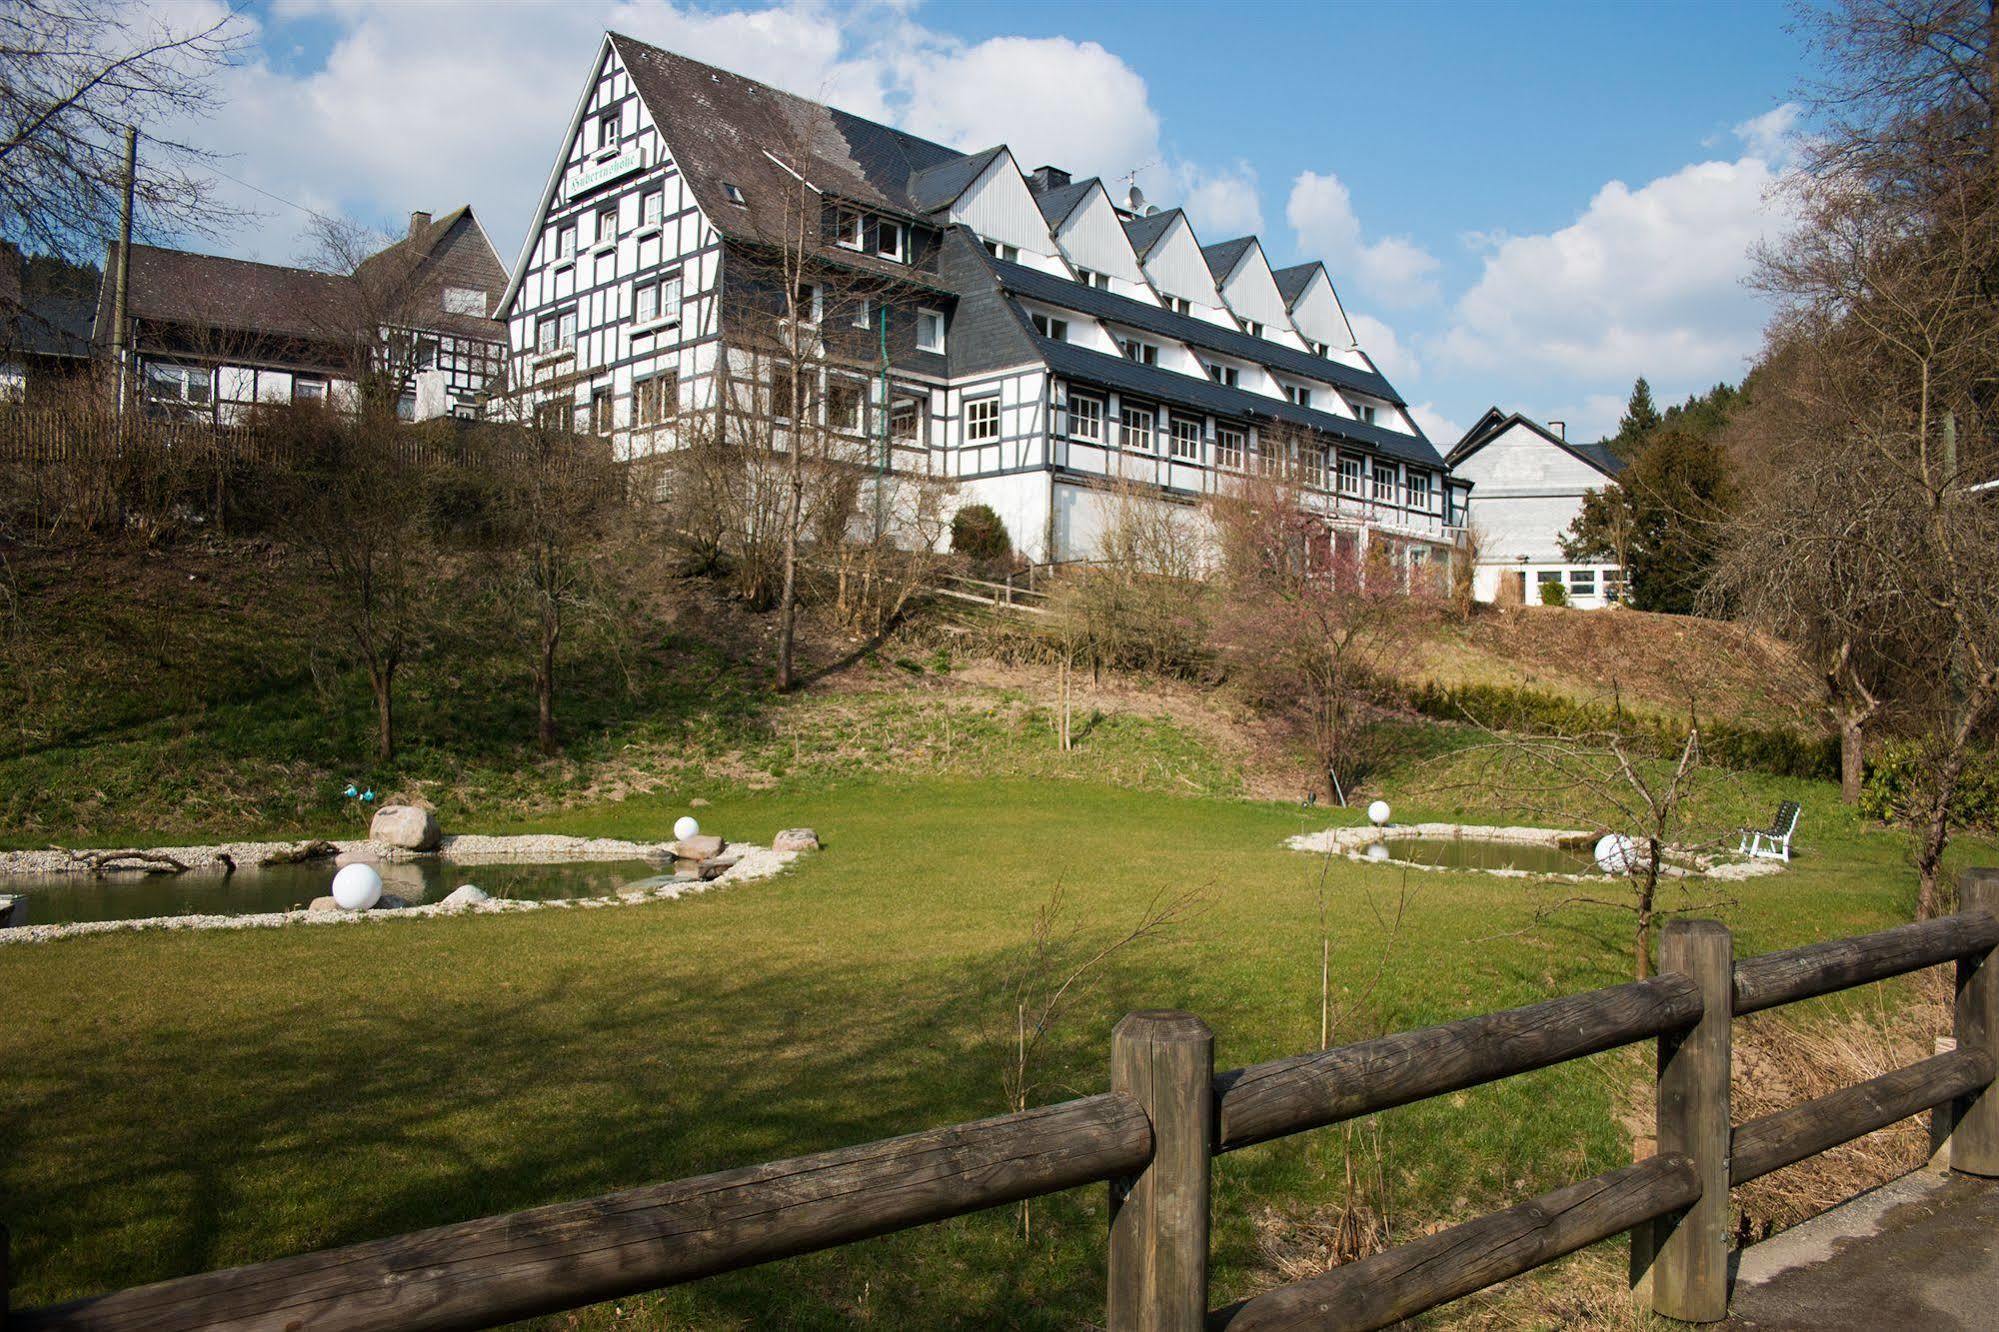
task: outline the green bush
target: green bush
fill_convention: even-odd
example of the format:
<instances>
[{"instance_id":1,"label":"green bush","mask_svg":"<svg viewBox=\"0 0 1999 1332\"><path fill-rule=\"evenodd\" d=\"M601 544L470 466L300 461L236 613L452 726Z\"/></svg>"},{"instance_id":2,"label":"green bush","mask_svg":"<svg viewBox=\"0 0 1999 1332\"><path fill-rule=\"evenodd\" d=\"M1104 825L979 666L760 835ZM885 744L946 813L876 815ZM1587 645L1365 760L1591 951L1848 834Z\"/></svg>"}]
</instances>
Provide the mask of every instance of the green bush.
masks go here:
<instances>
[{"instance_id":1,"label":"green bush","mask_svg":"<svg viewBox=\"0 0 1999 1332\"><path fill-rule=\"evenodd\" d=\"M1901 822L1906 818L1924 780L1924 769L1930 760L1924 746L1914 741L1895 741L1881 748L1867 763L1859 807L1863 816L1887 822ZM1999 756L1989 752L1974 752L1968 759L1952 803L1951 818L1960 827L1988 831L1999 830Z\"/></svg>"},{"instance_id":2,"label":"green bush","mask_svg":"<svg viewBox=\"0 0 1999 1332\"><path fill-rule=\"evenodd\" d=\"M952 519L952 551L983 565L1003 564L1010 560L1013 549L1004 523L992 508L982 503L975 503L959 509Z\"/></svg>"},{"instance_id":3,"label":"green bush","mask_svg":"<svg viewBox=\"0 0 1999 1332\"><path fill-rule=\"evenodd\" d=\"M1676 721L1515 686L1493 685L1445 686L1427 682L1410 693L1407 700L1419 713L1447 720L1472 721L1496 730L1548 734L1571 734L1613 732L1659 755L1676 754L1684 741L1685 727ZM1709 761L1724 768L1812 780L1836 780L1839 773L1837 739L1805 736L1777 728L1757 728L1720 720L1702 723L1702 751Z\"/></svg>"},{"instance_id":4,"label":"green bush","mask_svg":"<svg viewBox=\"0 0 1999 1332\"><path fill-rule=\"evenodd\" d=\"M1540 604L1547 606L1566 606L1568 602L1567 588L1561 581L1548 581L1539 583Z\"/></svg>"}]
</instances>

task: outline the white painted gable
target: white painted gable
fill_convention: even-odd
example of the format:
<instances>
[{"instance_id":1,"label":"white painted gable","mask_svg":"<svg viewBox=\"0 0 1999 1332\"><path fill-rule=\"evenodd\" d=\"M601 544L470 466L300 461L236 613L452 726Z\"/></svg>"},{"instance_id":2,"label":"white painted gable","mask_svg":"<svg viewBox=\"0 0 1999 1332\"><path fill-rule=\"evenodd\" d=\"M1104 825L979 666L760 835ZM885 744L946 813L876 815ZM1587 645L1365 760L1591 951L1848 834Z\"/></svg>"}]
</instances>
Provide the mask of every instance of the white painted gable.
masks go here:
<instances>
[{"instance_id":1,"label":"white painted gable","mask_svg":"<svg viewBox=\"0 0 1999 1332\"><path fill-rule=\"evenodd\" d=\"M1452 469L1452 474L1475 482L1475 496L1500 493L1580 495L1583 491L1603 488L1609 481L1603 473L1525 425L1516 423L1482 446Z\"/></svg>"},{"instance_id":2,"label":"white painted gable","mask_svg":"<svg viewBox=\"0 0 1999 1332\"><path fill-rule=\"evenodd\" d=\"M1193 230L1183 214L1175 217L1164 236L1156 243L1144 262L1145 272L1159 291L1168 296L1188 300L1199 306L1221 309L1223 303Z\"/></svg>"},{"instance_id":3,"label":"white painted gable","mask_svg":"<svg viewBox=\"0 0 1999 1332\"><path fill-rule=\"evenodd\" d=\"M1145 275L1108 195L1098 183L1072 211L1057 231L1057 239L1065 255L1073 265L1106 274L1116 282L1119 293L1157 303L1146 283Z\"/></svg>"},{"instance_id":4,"label":"white painted gable","mask_svg":"<svg viewBox=\"0 0 1999 1332\"><path fill-rule=\"evenodd\" d=\"M1233 311L1242 318L1264 324L1267 331L1290 331L1289 314L1259 243L1252 243L1222 287L1222 294Z\"/></svg>"},{"instance_id":5,"label":"white painted gable","mask_svg":"<svg viewBox=\"0 0 1999 1332\"><path fill-rule=\"evenodd\" d=\"M1054 257L1056 252L1044 217L1010 153L1002 151L950 209L950 220L968 225L980 237L1013 246L1022 252Z\"/></svg>"},{"instance_id":6,"label":"white painted gable","mask_svg":"<svg viewBox=\"0 0 1999 1332\"><path fill-rule=\"evenodd\" d=\"M1325 344L1337 352L1354 344L1355 336L1324 269L1317 268L1291 310L1292 320L1300 333L1307 339Z\"/></svg>"}]
</instances>

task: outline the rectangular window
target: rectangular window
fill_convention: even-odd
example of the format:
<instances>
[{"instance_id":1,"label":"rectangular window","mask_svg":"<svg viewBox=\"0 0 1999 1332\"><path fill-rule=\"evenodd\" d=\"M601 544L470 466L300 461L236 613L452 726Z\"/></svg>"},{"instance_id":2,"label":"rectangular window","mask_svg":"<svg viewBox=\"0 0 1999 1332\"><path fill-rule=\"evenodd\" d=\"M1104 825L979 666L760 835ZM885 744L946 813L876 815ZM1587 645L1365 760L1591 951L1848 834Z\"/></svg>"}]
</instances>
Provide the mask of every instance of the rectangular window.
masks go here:
<instances>
[{"instance_id":1,"label":"rectangular window","mask_svg":"<svg viewBox=\"0 0 1999 1332\"><path fill-rule=\"evenodd\" d=\"M831 429L850 434L861 433L864 392L859 382L846 379L833 379L828 386L828 424Z\"/></svg>"},{"instance_id":2,"label":"rectangular window","mask_svg":"<svg viewBox=\"0 0 1999 1332\"><path fill-rule=\"evenodd\" d=\"M1338 459L1338 489L1341 494L1357 497L1361 495L1363 488L1363 464L1360 458L1343 456Z\"/></svg>"},{"instance_id":3,"label":"rectangular window","mask_svg":"<svg viewBox=\"0 0 1999 1332\"><path fill-rule=\"evenodd\" d=\"M299 376L294 379L294 402L324 402L327 395L327 385L325 380L314 377Z\"/></svg>"},{"instance_id":4,"label":"rectangular window","mask_svg":"<svg viewBox=\"0 0 1999 1332\"><path fill-rule=\"evenodd\" d=\"M873 304L869 297L861 297L856 303L853 320L853 327L865 329L873 329Z\"/></svg>"},{"instance_id":5,"label":"rectangular window","mask_svg":"<svg viewBox=\"0 0 1999 1332\"><path fill-rule=\"evenodd\" d=\"M1327 482L1326 450L1320 446L1307 444L1300 447L1300 478L1304 484L1314 488L1324 489Z\"/></svg>"},{"instance_id":6,"label":"rectangular window","mask_svg":"<svg viewBox=\"0 0 1999 1332\"><path fill-rule=\"evenodd\" d=\"M1243 470L1245 459L1246 435L1242 430L1227 426L1218 428L1217 437L1218 444L1217 464L1224 469L1239 471Z\"/></svg>"},{"instance_id":7,"label":"rectangular window","mask_svg":"<svg viewBox=\"0 0 1999 1332\"><path fill-rule=\"evenodd\" d=\"M1281 386L1286 399L1298 406L1308 408L1312 407L1312 390L1303 386L1285 383Z\"/></svg>"},{"instance_id":8,"label":"rectangular window","mask_svg":"<svg viewBox=\"0 0 1999 1332\"><path fill-rule=\"evenodd\" d=\"M1077 282L1085 286L1093 287L1097 285L1097 279L1101 276L1094 271L1086 268L1078 267L1076 271Z\"/></svg>"},{"instance_id":9,"label":"rectangular window","mask_svg":"<svg viewBox=\"0 0 1999 1332\"><path fill-rule=\"evenodd\" d=\"M1156 366L1158 362L1159 350L1157 346L1134 338L1120 338L1120 347L1126 359L1142 364Z\"/></svg>"},{"instance_id":10,"label":"rectangular window","mask_svg":"<svg viewBox=\"0 0 1999 1332\"><path fill-rule=\"evenodd\" d=\"M1120 416L1120 446L1127 451L1149 453L1154 450L1155 413L1151 408L1123 407Z\"/></svg>"},{"instance_id":11,"label":"rectangular window","mask_svg":"<svg viewBox=\"0 0 1999 1332\"><path fill-rule=\"evenodd\" d=\"M574 346L576 329L576 313L573 308L538 317L537 326L537 351L550 352Z\"/></svg>"},{"instance_id":12,"label":"rectangular window","mask_svg":"<svg viewBox=\"0 0 1999 1332\"><path fill-rule=\"evenodd\" d=\"M797 318L808 324L817 323L821 316L822 289L816 284L810 283L801 283L794 294L794 312Z\"/></svg>"},{"instance_id":13,"label":"rectangular window","mask_svg":"<svg viewBox=\"0 0 1999 1332\"><path fill-rule=\"evenodd\" d=\"M800 381L789 367L775 367L770 371L769 388L771 417L780 420L791 421L795 409L803 420L811 420L813 405L810 381Z\"/></svg>"},{"instance_id":14,"label":"rectangular window","mask_svg":"<svg viewBox=\"0 0 1999 1332\"><path fill-rule=\"evenodd\" d=\"M836 244L848 249L861 250L864 243L863 215L855 210L836 208L834 222L834 237Z\"/></svg>"},{"instance_id":15,"label":"rectangular window","mask_svg":"<svg viewBox=\"0 0 1999 1332\"><path fill-rule=\"evenodd\" d=\"M489 313L488 295L484 290L452 286L443 288L441 306L446 313L484 317Z\"/></svg>"},{"instance_id":16,"label":"rectangular window","mask_svg":"<svg viewBox=\"0 0 1999 1332\"><path fill-rule=\"evenodd\" d=\"M1170 448L1172 457L1187 460L1194 460L1199 458L1202 426L1198 420L1179 417L1173 417L1170 423Z\"/></svg>"},{"instance_id":17,"label":"rectangular window","mask_svg":"<svg viewBox=\"0 0 1999 1332\"><path fill-rule=\"evenodd\" d=\"M1395 494L1396 470L1393 465L1383 464L1375 464L1372 473L1373 482L1372 499L1378 502L1393 502Z\"/></svg>"},{"instance_id":18,"label":"rectangular window","mask_svg":"<svg viewBox=\"0 0 1999 1332\"><path fill-rule=\"evenodd\" d=\"M1263 337L1263 326L1260 322L1249 320L1243 320L1243 326L1245 331L1254 337Z\"/></svg>"},{"instance_id":19,"label":"rectangular window","mask_svg":"<svg viewBox=\"0 0 1999 1332\"><path fill-rule=\"evenodd\" d=\"M615 147L619 137L619 115L614 112L602 117L598 123L597 147L601 150Z\"/></svg>"},{"instance_id":20,"label":"rectangular window","mask_svg":"<svg viewBox=\"0 0 1999 1332\"><path fill-rule=\"evenodd\" d=\"M572 258L575 254L577 237L576 226L572 223L565 225L558 229L556 241L556 255L558 260Z\"/></svg>"},{"instance_id":21,"label":"rectangular window","mask_svg":"<svg viewBox=\"0 0 1999 1332\"><path fill-rule=\"evenodd\" d=\"M658 323L671 323L679 321L681 276L677 270L660 277L647 279L634 284L633 320L635 324L642 326Z\"/></svg>"},{"instance_id":22,"label":"rectangular window","mask_svg":"<svg viewBox=\"0 0 1999 1332\"><path fill-rule=\"evenodd\" d=\"M1210 362L1205 365L1209 378L1215 383L1230 387L1239 387L1239 371L1237 367Z\"/></svg>"},{"instance_id":23,"label":"rectangular window","mask_svg":"<svg viewBox=\"0 0 1999 1332\"><path fill-rule=\"evenodd\" d=\"M590 404L590 432L599 436L607 436L613 431L615 420L614 399L610 387L592 389Z\"/></svg>"},{"instance_id":24,"label":"rectangular window","mask_svg":"<svg viewBox=\"0 0 1999 1332\"><path fill-rule=\"evenodd\" d=\"M1032 325L1040 336L1055 341L1067 341L1069 325L1067 320L1035 312L1031 317Z\"/></svg>"},{"instance_id":25,"label":"rectangular window","mask_svg":"<svg viewBox=\"0 0 1999 1332\"><path fill-rule=\"evenodd\" d=\"M903 261L905 256L904 234L901 224L878 218L875 224L875 253L881 257L899 262Z\"/></svg>"},{"instance_id":26,"label":"rectangular window","mask_svg":"<svg viewBox=\"0 0 1999 1332\"><path fill-rule=\"evenodd\" d=\"M640 219L641 226L657 226L663 221L663 190L651 190L641 196Z\"/></svg>"},{"instance_id":27,"label":"rectangular window","mask_svg":"<svg viewBox=\"0 0 1999 1332\"><path fill-rule=\"evenodd\" d=\"M969 401L965 405L965 437L967 442L982 442L996 440L1000 437L1000 403L996 396Z\"/></svg>"},{"instance_id":28,"label":"rectangular window","mask_svg":"<svg viewBox=\"0 0 1999 1332\"><path fill-rule=\"evenodd\" d=\"M1318 341L1308 341L1308 347L1315 356L1323 359L1329 356L1330 349L1328 344Z\"/></svg>"},{"instance_id":29,"label":"rectangular window","mask_svg":"<svg viewBox=\"0 0 1999 1332\"><path fill-rule=\"evenodd\" d=\"M567 434L573 429L574 411L572 403L566 398L551 398L539 402L535 408L535 421L538 428L546 432Z\"/></svg>"},{"instance_id":30,"label":"rectangular window","mask_svg":"<svg viewBox=\"0 0 1999 1332\"><path fill-rule=\"evenodd\" d=\"M1357 419L1366 424L1374 424L1376 420L1376 409L1373 405L1356 404L1354 410Z\"/></svg>"},{"instance_id":31,"label":"rectangular window","mask_svg":"<svg viewBox=\"0 0 1999 1332\"><path fill-rule=\"evenodd\" d=\"M1260 441L1256 457L1257 471L1266 476L1280 476L1284 470L1286 447L1283 442L1266 439Z\"/></svg>"},{"instance_id":32,"label":"rectangular window","mask_svg":"<svg viewBox=\"0 0 1999 1332\"><path fill-rule=\"evenodd\" d=\"M1192 304L1189 299L1181 297L1169 297L1168 302L1169 307L1175 312L1184 315L1191 315Z\"/></svg>"},{"instance_id":33,"label":"rectangular window","mask_svg":"<svg viewBox=\"0 0 1999 1332\"><path fill-rule=\"evenodd\" d=\"M1071 395L1068 405L1068 430L1071 438L1102 443L1104 435L1104 403L1099 399Z\"/></svg>"},{"instance_id":34,"label":"rectangular window","mask_svg":"<svg viewBox=\"0 0 1999 1332\"><path fill-rule=\"evenodd\" d=\"M940 312L926 309L918 311L917 326L917 346L919 350L941 354L945 349L946 328L944 315Z\"/></svg>"},{"instance_id":35,"label":"rectangular window","mask_svg":"<svg viewBox=\"0 0 1999 1332\"><path fill-rule=\"evenodd\" d=\"M635 385L635 424L642 426L653 426L673 420L677 416L678 400L678 371L668 370L638 381Z\"/></svg>"},{"instance_id":36,"label":"rectangular window","mask_svg":"<svg viewBox=\"0 0 1999 1332\"><path fill-rule=\"evenodd\" d=\"M726 199L732 204L741 207L747 207L746 199L739 187L734 182L724 181L723 186Z\"/></svg>"},{"instance_id":37,"label":"rectangular window","mask_svg":"<svg viewBox=\"0 0 1999 1332\"><path fill-rule=\"evenodd\" d=\"M1572 596L1594 597L1596 593L1597 581L1595 569L1570 569L1568 577L1568 590Z\"/></svg>"},{"instance_id":38,"label":"rectangular window","mask_svg":"<svg viewBox=\"0 0 1999 1332\"><path fill-rule=\"evenodd\" d=\"M618 235L618 209L614 204L599 210L597 214L597 224L596 237L598 245L614 244Z\"/></svg>"},{"instance_id":39,"label":"rectangular window","mask_svg":"<svg viewBox=\"0 0 1999 1332\"><path fill-rule=\"evenodd\" d=\"M428 336L420 336L416 343L414 364L417 371L426 371L434 368L437 363L439 351L439 343L437 338Z\"/></svg>"},{"instance_id":40,"label":"rectangular window","mask_svg":"<svg viewBox=\"0 0 1999 1332\"><path fill-rule=\"evenodd\" d=\"M890 435L893 442L913 445L919 442L923 407L920 400L908 397L898 397L892 403L889 422Z\"/></svg>"},{"instance_id":41,"label":"rectangular window","mask_svg":"<svg viewBox=\"0 0 1999 1332\"><path fill-rule=\"evenodd\" d=\"M995 257L1010 262L1018 262L1018 250L1015 246L987 238L983 243L988 252Z\"/></svg>"},{"instance_id":42,"label":"rectangular window","mask_svg":"<svg viewBox=\"0 0 1999 1332\"><path fill-rule=\"evenodd\" d=\"M1431 500L1431 479L1428 473L1411 471L1407 477L1407 505L1412 509L1424 512L1429 512Z\"/></svg>"}]
</instances>

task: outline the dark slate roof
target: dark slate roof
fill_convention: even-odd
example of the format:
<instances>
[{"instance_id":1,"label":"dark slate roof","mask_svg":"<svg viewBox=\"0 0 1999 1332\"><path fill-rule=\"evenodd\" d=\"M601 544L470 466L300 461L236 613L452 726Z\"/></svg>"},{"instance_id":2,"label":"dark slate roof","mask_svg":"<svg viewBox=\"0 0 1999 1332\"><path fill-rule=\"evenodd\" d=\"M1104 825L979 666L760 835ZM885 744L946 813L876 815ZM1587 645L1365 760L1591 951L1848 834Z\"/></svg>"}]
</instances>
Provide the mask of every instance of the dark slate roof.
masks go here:
<instances>
[{"instance_id":1,"label":"dark slate roof","mask_svg":"<svg viewBox=\"0 0 1999 1332\"><path fill-rule=\"evenodd\" d=\"M1587 444L1571 443L1539 423L1518 412L1508 414L1495 406L1488 409L1448 452L1448 463L1453 469L1492 440L1517 425L1525 427L1548 442L1614 479L1624 470L1625 464L1605 443Z\"/></svg>"},{"instance_id":2,"label":"dark slate roof","mask_svg":"<svg viewBox=\"0 0 1999 1332\"><path fill-rule=\"evenodd\" d=\"M360 314L355 293L349 278L302 269L134 244L131 252L127 304L130 318L243 335L324 341L340 338ZM101 337L110 337L115 246L100 291L95 325Z\"/></svg>"},{"instance_id":3,"label":"dark slate roof","mask_svg":"<svg viewBox=\"0 0 1999 1332\"><path fill-rule=\"evenodd\" d=\"M78 358L88 357L95 302L86 297L46 295L25 298L20 309L13 314L9 349L30 355L53 357Z\"/></svg>"},{"instance_id":4,"label":"dark slate roof","mask_svg":"<svg viewBox=\"0 0 1999 1332\"><path fill-rule=\"evenodd\" d=\"M1153 399L1170 406L1176 404L1238 420L1278 420L1305 427L1370 448L1381 455L1428 467L1443 468L1443 460L1428 440L1256 394L1069 343L1036 337L1035 344L1050 368L1066 377Z\"/></svg>"},{"instance_id":5,"label":"dark slate roof","mask_svg":"<svg viewBox=\"0 0 1999 1332\"><path fill-rule=\"evenodd\" d=\"M467 205L411 230L403 238L362 260L354 269L355 280L375 290L375 309L424 307L423 326L428 329L505 342L505 324L496 318L445 312L441 303L444 286L457 286L486 292L490 309L497 309L509 275Z\"/></svg>"},{"instance_id":6,"label":"dark slate roof","mask_svg":"<svg viewBox=\"0 0 1999 1332\"><path fill-rule=\"evenodd\" d=\"M1370 370L1363 370L1125 296L1087 286L1026 266L988 257L1006 290L1227 355L1374 396L1401 406L1405 401L1384 377Z\"/></svg>"},{"instance_id":7,"label":"dark slate roof","mask_svg":"<svg viewBox=\"0 0 1999 1332\"><path fill-rule=\"evenodd\" d=\"M1009 151L1003 144L966 156L955 158L913 173L908 180L906 192L914 211L927 214L948 208L981 176L996 159Z\"/></svg>"},{"instance_id":8,"label":"dark slate roof","mask_svg":"<svg viewBox=\"0 0 1999 1332\"><path fill-rule=\"evenodd\" d=\"M1255 236L1246 236L1202 247L1202 253L1215 280L1219 283L1232 273L1248 249L1257 243Z\"/></svg>"},{"instance_id":9,"label":"dark slate roof","mask_svg":"<svg viewBox=\"0 0 1999 1332\"><path fill-rule=\"evenodd\" d=\"M1059 227L1099 183L1098 177L1088 179L1042 192L1037 197L1037 202L1045 219L1051 227Z\"/></svg>"},{"instance_id":10,"label":"dark slate roof","mask_svg":"<svg viewBox=\"0 0 1999 1332\"><path fill-rule=\"evenodd\" d=\"M1273 271L1273 276L1287 309L1293 308L1308 286L1313 275L1325 267L1319 260Z\"/></svg>"},{"instance_id":11,"label":"dark slate roof","mask_svg":"<svg viewBox=\"0 0 1999 1332\"><path fill-rule=\"evenodd\" d=\"M1182 210L1175 208L1154 214L1138 216L1124 220L1123 224L1128 237L1141 261L1166 233L1174 219L1182 215Z\"/></svg>"}]
</instances>

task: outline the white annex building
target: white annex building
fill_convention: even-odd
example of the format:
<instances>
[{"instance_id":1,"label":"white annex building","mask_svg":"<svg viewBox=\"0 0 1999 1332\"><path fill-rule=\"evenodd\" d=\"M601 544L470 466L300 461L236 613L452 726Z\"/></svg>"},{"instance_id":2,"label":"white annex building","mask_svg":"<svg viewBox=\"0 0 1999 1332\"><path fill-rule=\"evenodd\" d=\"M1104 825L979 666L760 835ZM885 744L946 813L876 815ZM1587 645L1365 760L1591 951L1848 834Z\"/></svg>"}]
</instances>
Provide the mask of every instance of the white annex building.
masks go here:
<instances>
[{"instance_id":1,"label":"white annex building","mask_svg":"<svg viewBox=\"0 0 1999 1332\"><path fill-rule=\"evenodd\" d=\"M509 333L509 380L541 419L605 435L624 458L674 447L678 423L716 406L718 365L734 375L740 330L731 330L758 253L805 229L826 272L864 275L886 293L853 311L814 310L830 355L850 347L851 375L837 362L813 397L826 427L882 444L895 469L955 482L955 502L991 505L1021 554L1038 561L1090 558L1103 529L1110 478L1141 485L1162 502L1191 505L1235 473L1280 472L1303 483L1338 541L1416 565L1447 559L1466 496L1397 393L1358 345L1325 266L1315 262L1273 271L1256 236L1203 245L1192 218L1045 165L1026 171L1004 144L966 154L612 33L607 35L589 74L500 310ZM814 228L786 228L803 184L823 214Z\"/></svg>"},{"instance_id":2,"label":"white annex building","mask_svg":"<svg viewBox=\"0 0 1999 1332\"><path fill-rule=\"evenodd\" d=\"M1582 507L1584 495L1615 481L1623 465L1605 445L1567 442L1559 422L1552 428L1494 406L1453 447L1447 457L1453 476L1474 486L1468 512L1480 542L1474 577L1474 593L1480 601L1540 605L1545 585L1562 584L1569 605L1593 609L1618 603L1623 593L1623 571L1614 564L1573 562L1565 558L1559 542Z\"/></svg>"}]
</instances>

